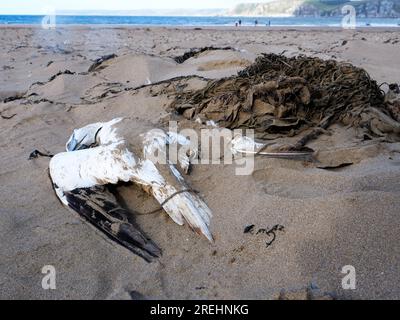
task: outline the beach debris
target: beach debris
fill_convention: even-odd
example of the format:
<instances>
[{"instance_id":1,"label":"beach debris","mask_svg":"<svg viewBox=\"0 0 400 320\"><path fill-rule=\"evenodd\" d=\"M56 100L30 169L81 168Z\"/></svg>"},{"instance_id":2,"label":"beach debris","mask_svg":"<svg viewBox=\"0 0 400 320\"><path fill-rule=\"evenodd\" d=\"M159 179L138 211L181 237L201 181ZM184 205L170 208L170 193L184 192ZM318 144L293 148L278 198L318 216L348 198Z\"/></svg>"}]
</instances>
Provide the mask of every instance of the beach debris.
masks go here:
<instances>
[{"instance_id":1,"label":"beach debris","mask_svg":"<svg viewBox=\"0 0 400 320\"><path fill-rule=\"evenodd\" d=\"M75 72L73 72L67 69L68 70L60 71L56 74L50 77L48 81L49 82L53 81L55 79L59 76L64 74L71 75L75 74Z\"/></svg>"},{"instance_id":2,"label":"beach debris","mask_svg":"<svg viewBox=\"0 0 400 320\"><path fill-rule=\"evenodd\" d=\"M45 153L38 150L34 150L34 151L30 153L28 160L32 160L38 158L39 156L51 158L55 156L49 153Z\"/></svg>"},{"instance_id":3,"label":"beach debris","mask_svg":"<svg viewBox=\"0 0 400 320\"><path fill-rule=\"evenodd\" d=\"M95 60L93 64L89 67L88 72L98 71L105 68L106 67L102 66L103 62L116 58L118 56L115 54L107 54L109 55L105 55Z\"/></svg>"},{"instance_id":4,"label":"beach debris","mask_svg":"<svg viewBox=\"0 0 400 320\"><path fill-rule=\"evenodd\" d=\"M389 114L385 100L385 94L365 70L346 63L303 56L289 58L283 55L271 54L263 54L251 65L234 76L216 80L209 80L205 88L190 90L177 94L170 108L189 120L200 118L214 121L218 126L233 129L247 128L254 129L256 138L271 139L282 137L303 135L299 141L293 145L292 150L300 150L310 141L319 137L327 128L336 123L352 126L375 137L385 136L388 141L400 141L400 123Z\"/></svg>"},{"instance_id":5,"label":"beach debris","mask_svg":"<svg viewBox=\"0 0 400 320\"><path fill-rule=\"evenodd\" d=\"M18 114L15 114L15 113L9 116L6 116L1 113L3 112L0 112L0 116L2 119L9 120L16 116Z\"/></svg>"},{"instance_id":6,"label":"beach debris","mask_svg":"<svg viewBox=\"0 0 400 320\"><path fill-rule=\"evenodd\" d=\"M253 223L252 225L246 226L244 230L244 234L248 233L252 233L253 230L255 226Z\"/></svg>"},{"instance_id":7,"label":"beach debris","mask_svg":"<svg viewBox=\"0 0 400 320\"><path fill-rule=\"evenodd\" d=\"M336 165L318 165L317 168L319 169L330 170L334 170L347 167L353 165L353 162L344 162Z\"/></svg>"},{"instance_id":8,"label":"beach debris","mask_svg":"<svg viewBox=\"0 0 400 320\"><path fill-rule=\"evenodd\" d=\"M388 85L389 89L385 96L385 100L387 104L387 108L390 113L390 114L396 121L400 121L400 89L398 84L397 83L393 83Z\"/></svg>"},{"instance_id":9,"label":"beach debris","mask_svg":"<svg viewBox=\"0 0 400 320\"><path fill-rule=\"evenodd\" d=\"M189 51L185 52L183 55L172 58L179 64L180 64L184 63L187 60L194 57L197 57L198 55L207 51L226 50L235 50L234 48L227 46L229 47L215 47L211 46L209 47L197 48L193 48Z\"/></svg>"},{"instance_id":10,"label":"beach debris","mask_svg":"<svg viewBox=\"0 0 400 320\"><path fill-rule=\"evenodd\" d=\"M180 225L188 224L192 230L203 235L212 242L213 238L209 229L212 213L206 204L200 197L198 193L192 190L174 164L167 160L165 164L151 160L154 154L167 156L167 147L175 145L187 145L190 141L178 134L161 130L151 130L141 135L134 134L133 141L128 140L118 132L125 132L135 125L128 119L118 118L108 122L91 124L79 129L75 129L66 146L67 152L61 153L53 157L49 164L50 174L56 194L63 204L71 208L86 219L97 228L119 243L148 261L153 257L158 257L160 253L154 245L144 241L145 237L122 218L127 214L104 187L122 182L134 182L155 198L174 222ZM182 154L177 157L182 170L186 171L190 164L190 157L186 154ZM197 154L194 149L190 154ZM114 213L122 215L117 217ZM137 236L142 240L138 242Z\"/></svg>"},{"instance_id":11,"label":"beach debris","mask_svg":"<svg viewBox=\"0 0 400 320\"><path fill-rule=\"evenodd\" d=\"M35 86L41 86L45 84L45 83L41 81L38 81L34 82L29 86L29 90L30 89Z\"/></svg>"},{"instance_id":12,"label":"beach debris","mask_svg":"<svg viewBox=\"0 0 400 320\"><path fill-rule=\"evenodd\" d=\"M275 242L276 238L276 232L280 231L284 231L284 226L278 225L276 225L270 229L259 229L257 233L258 234L265 234L270 237L272 237L272 239L266 242L266 246L267 248L273 244Z\"/></svg>"},{"instance_id":13,"label":"beach debris","mask_svg":"<svg viewBox=\"0 0 400 320\"><path fill-rule=\"evenodd\" d=\"M255 234L256 235L263 234L268 235L269 239L266 243L267 248L271 246L275 241L277 236L277 232L284 232L285 227L281 225L277 224L271 228L260 228ZM249 234L254 235L254 231L255 225L248 225L250 226L246 226L244 230L244 234Z\"/></svg>"},{"instance_id":14,"label":"beach debris","mask_svg":"<svg viewBox=\"0 0 400 320\"><path fill-rule=\"evenodd\" d=\"M20 100L24 98L24 93L20 93L22 94L19 94L5 98L3 101L5 103L11 102L13 101Z\"/></svg>"}]
</instances>

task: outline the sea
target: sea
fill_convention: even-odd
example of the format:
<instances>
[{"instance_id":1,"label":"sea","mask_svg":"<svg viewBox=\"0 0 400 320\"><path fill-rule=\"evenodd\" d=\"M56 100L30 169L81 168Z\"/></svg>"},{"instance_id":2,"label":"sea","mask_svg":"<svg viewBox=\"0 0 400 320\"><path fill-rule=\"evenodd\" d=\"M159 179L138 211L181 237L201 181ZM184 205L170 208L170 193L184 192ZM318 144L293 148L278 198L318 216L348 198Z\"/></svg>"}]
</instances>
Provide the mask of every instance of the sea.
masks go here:
<instances>
[{"instance_id":1,"label":"sea","mask_svg":"<svg viewBox=\"0 0 400 320\"><path fill-rule=\"evenodd\" d=\"M342 22L342 17L328 17L324 18L306 17L237 17L215 16L120 16L92 15L88 16L80 15L56 15L55 22L62 25L121 25L144 26L188 26L192 27L223 26L234 26L237 21L241 20L243 26L255 26L256 19L258 27L275 26L289 26L320 27L340 27ZM44 16L36 15L0 15L0 24L37 25L42 23ZM384 18L356 18L356 26L361 27L400 27L400 19Z\"/></svg>"}]
</instances>

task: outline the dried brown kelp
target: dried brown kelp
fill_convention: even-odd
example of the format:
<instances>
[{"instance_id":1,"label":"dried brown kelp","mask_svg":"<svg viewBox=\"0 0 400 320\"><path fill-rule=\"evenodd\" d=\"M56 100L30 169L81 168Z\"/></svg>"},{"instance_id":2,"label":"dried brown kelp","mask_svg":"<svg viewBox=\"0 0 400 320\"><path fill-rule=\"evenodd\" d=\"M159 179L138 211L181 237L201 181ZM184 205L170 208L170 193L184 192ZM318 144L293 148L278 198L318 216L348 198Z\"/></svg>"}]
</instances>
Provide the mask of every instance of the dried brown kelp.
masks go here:
<instances>
[{"instance_id":1,"label":"dried brown kelp","mask_svg":"<svg viewBox=\"0 0 400 320\"><path fill-rule=\"evenodd\" d=\"M49 82L50 82L57 78L58 76L66 74L64 75L73 75L76 73L69 70L63 70L65 71L60 71L56 74L50 77L48 81Z\"/></svg>"},{"instance_id":2,"label":"dried brown kelp","mask_svg":"<svg viewBox=\"0 0 400 320\"><path fill-rule=\"evenodd\" d=\"M104 69L104 66L102 66L103 63L109 60L116 58L118 56L115 54L107 54L109 55L105 55L95 60L93 64L89 67L88 72L92 72L97 71Z\"/></svg>"},{"instance_id":3,"label":"dried brown kelp","mask_svg":"<svg viewBox=\"0 0 400 320\"><path fill-rule=\"evenodd\" d=\"M2 119L9 120L16 116L18 114L15 114L15 113L9 116L6 116L1 113L3 112L0 112L0 116Z\"/></svg>"},{"instance_id":4,"label":"dried brown kelp","mask_svg":"<svg viewBox=\"0 0 400 320\"><path fill-rule=\"evenodd\" d=\"M300 140L295 147L300 148L319 135L332 124L338 122L364 129L376 136L392 134L400 140L400 124L391 117L385 101L385 95L376 82L370 78L367 72L348 63L341 63L334 60L326 60L303 56L289 58L282 55L270 54L263 54L250 66L232 77L209 81L205 87L199 90L186 91L177 95L170 107L188 119L200 118L217 122L221 126L232 129L241 128L253 128L258 138L272 138L281 135L295 135L309 128L315 128Z\"/></svg>"},{"instance_id":5,"label":"dried brown kelp","mask_svg":"<svg viewBox=\"0 0 400 320\"><path fill-rule=\"evenodd\" d=\"M387 104L387 108L389 112L393 119L397 120L395 121L400 121L400 89L399 85L394 83L395 84L389 84L389 90L386 95L385 97L385 101Z\"/></svg>"},{"instance_id":6,"label":"dried brown kelp","mask_svg":"<svg viewBox=\"0 0 400 320\"><path fill-rule=\"evenodd\" d=\"M29 155L28 161L29 160L37 159L40 155L42 157L46 157L50 158L54 157L54 155L47 153L42 152L36 149Z\"/></svg>"},{"instance_id":7,"label":"dried brown kelp","mask_svg":"<svg viewBox=\"0 0 400 320\"><path fill-rule=\"evenodd\" d=\"M24 94L16 94L18 95L11 96L4 99L3 102L6 103L14 101L23 99Z\"/></svg>"},{"instance_id":8,"label":"dried brown kelp","mask_svg":"<svg viewBox=\"0 0 400 320\"><path fill-rule=\"evenodd\" d=\"M181 64L187 60L193 57L197 57L200 54L207 51L224 50L234 50L234 48L230 47L214 47L210 46L212 47L205 47L197 49L194 48L184 53L183 55L174 57L173 59L178 63Z\"/></svg>"}]
</instances>

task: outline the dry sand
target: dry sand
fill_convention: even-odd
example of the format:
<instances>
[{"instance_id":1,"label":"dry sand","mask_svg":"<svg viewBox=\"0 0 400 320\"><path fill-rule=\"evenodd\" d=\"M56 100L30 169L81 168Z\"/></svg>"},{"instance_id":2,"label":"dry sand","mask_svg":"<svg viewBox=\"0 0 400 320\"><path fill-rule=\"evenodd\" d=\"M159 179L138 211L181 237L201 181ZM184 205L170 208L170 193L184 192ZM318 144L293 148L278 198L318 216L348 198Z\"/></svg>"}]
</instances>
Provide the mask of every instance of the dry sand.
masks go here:
<instances>
[{"instance_id":1,"label":"dry sand","mask_svg":"<svg viewBox=\"0 0 400 320\"><path fill-rule=\"evenodd\" d=\"M27 161L33 149L61 152L73 129L92 122L127 116L159 126L161 120L168 116L166 108L171 98L165 85L134 90L138 86L184 75L196 74L211 79L234 74L249 64L262 52L284 53L289 56L300 54L347 61L364 68L379 82L399 82L400 34L390 30L353 31L302 29L207 29L70 27L47 30L31 27L0 27L0 99L20 95L21 99L0 103L0 136L0 299L129 299L135 297L169 299L276 299L283 289L298 298L304 296L308 286L316 287L334 297L345 299L400 299L399 247L400 221L400 144L361 142L351 129L336 126L309 146L320 151L319 157L325 161L353 161L352 166L332 171L322 170L301 162L257 158L255 171L251 176L237 177L233 165L196 166L187 179L194 189L199 190L214 213L211 228L216 240L212 245L186 228L176 225L163 213L135 218L143 231L163 249L163 258L150 264L110 241L59 203L52 189L48 174L48 158ZM157 206L150 197L134 186L120 186L119 191L128 209L143 211ZM178 65L172 58L190 49L211 46L231 46L238 50L207 52ZM267 249L268 236L243 234L244 227L253 224L259 229L282 225L285 232L278 232L276 241ZM41 268L52 264L57 270L57 290L43 290ZM357 290L343 290L341 268L350 264L356 268ZM113 52L119 56L105 63L106 68L95 72L87 72L94 59ZM50 81L51 76L69 70Z\"/></svg>"}]
</instances>

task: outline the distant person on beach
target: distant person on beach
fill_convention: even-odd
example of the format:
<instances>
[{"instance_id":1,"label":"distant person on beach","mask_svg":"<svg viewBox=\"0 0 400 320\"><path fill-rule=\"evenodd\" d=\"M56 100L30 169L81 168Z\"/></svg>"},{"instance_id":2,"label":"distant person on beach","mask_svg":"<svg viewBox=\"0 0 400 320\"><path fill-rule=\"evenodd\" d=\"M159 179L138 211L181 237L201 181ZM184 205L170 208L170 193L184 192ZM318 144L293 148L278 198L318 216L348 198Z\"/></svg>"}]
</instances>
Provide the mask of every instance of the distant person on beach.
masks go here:
<instances>
[{"instance_id":1,"label":"distant person on beach","mask_svg":"<svg viewBox=\"0 0 400 320\"><path fill-rule=\"evenodd\" d=\"M240 19L239 21L239 26L241 26L242 25L242 21Z\"/></svg>"},{"instance_id":2,"label":"distant person on beach","mask_svg":"<svg viewBox=\"0 0 400 320\"><path fill-rule=\"evenodd\" d=\"M255 26L259 25L258 24L258 20L255 20Z\"/></svg>"},{"instance_id":3,"label":"distant person on beach","mask_svg":"<svg viewBox=\"0 0 400 320\"><path fill-rule=\"evenodd\" d=\"M236 20L235 25L237 28L238 26L238 22Z\"/></svg>"}]
</instances>

